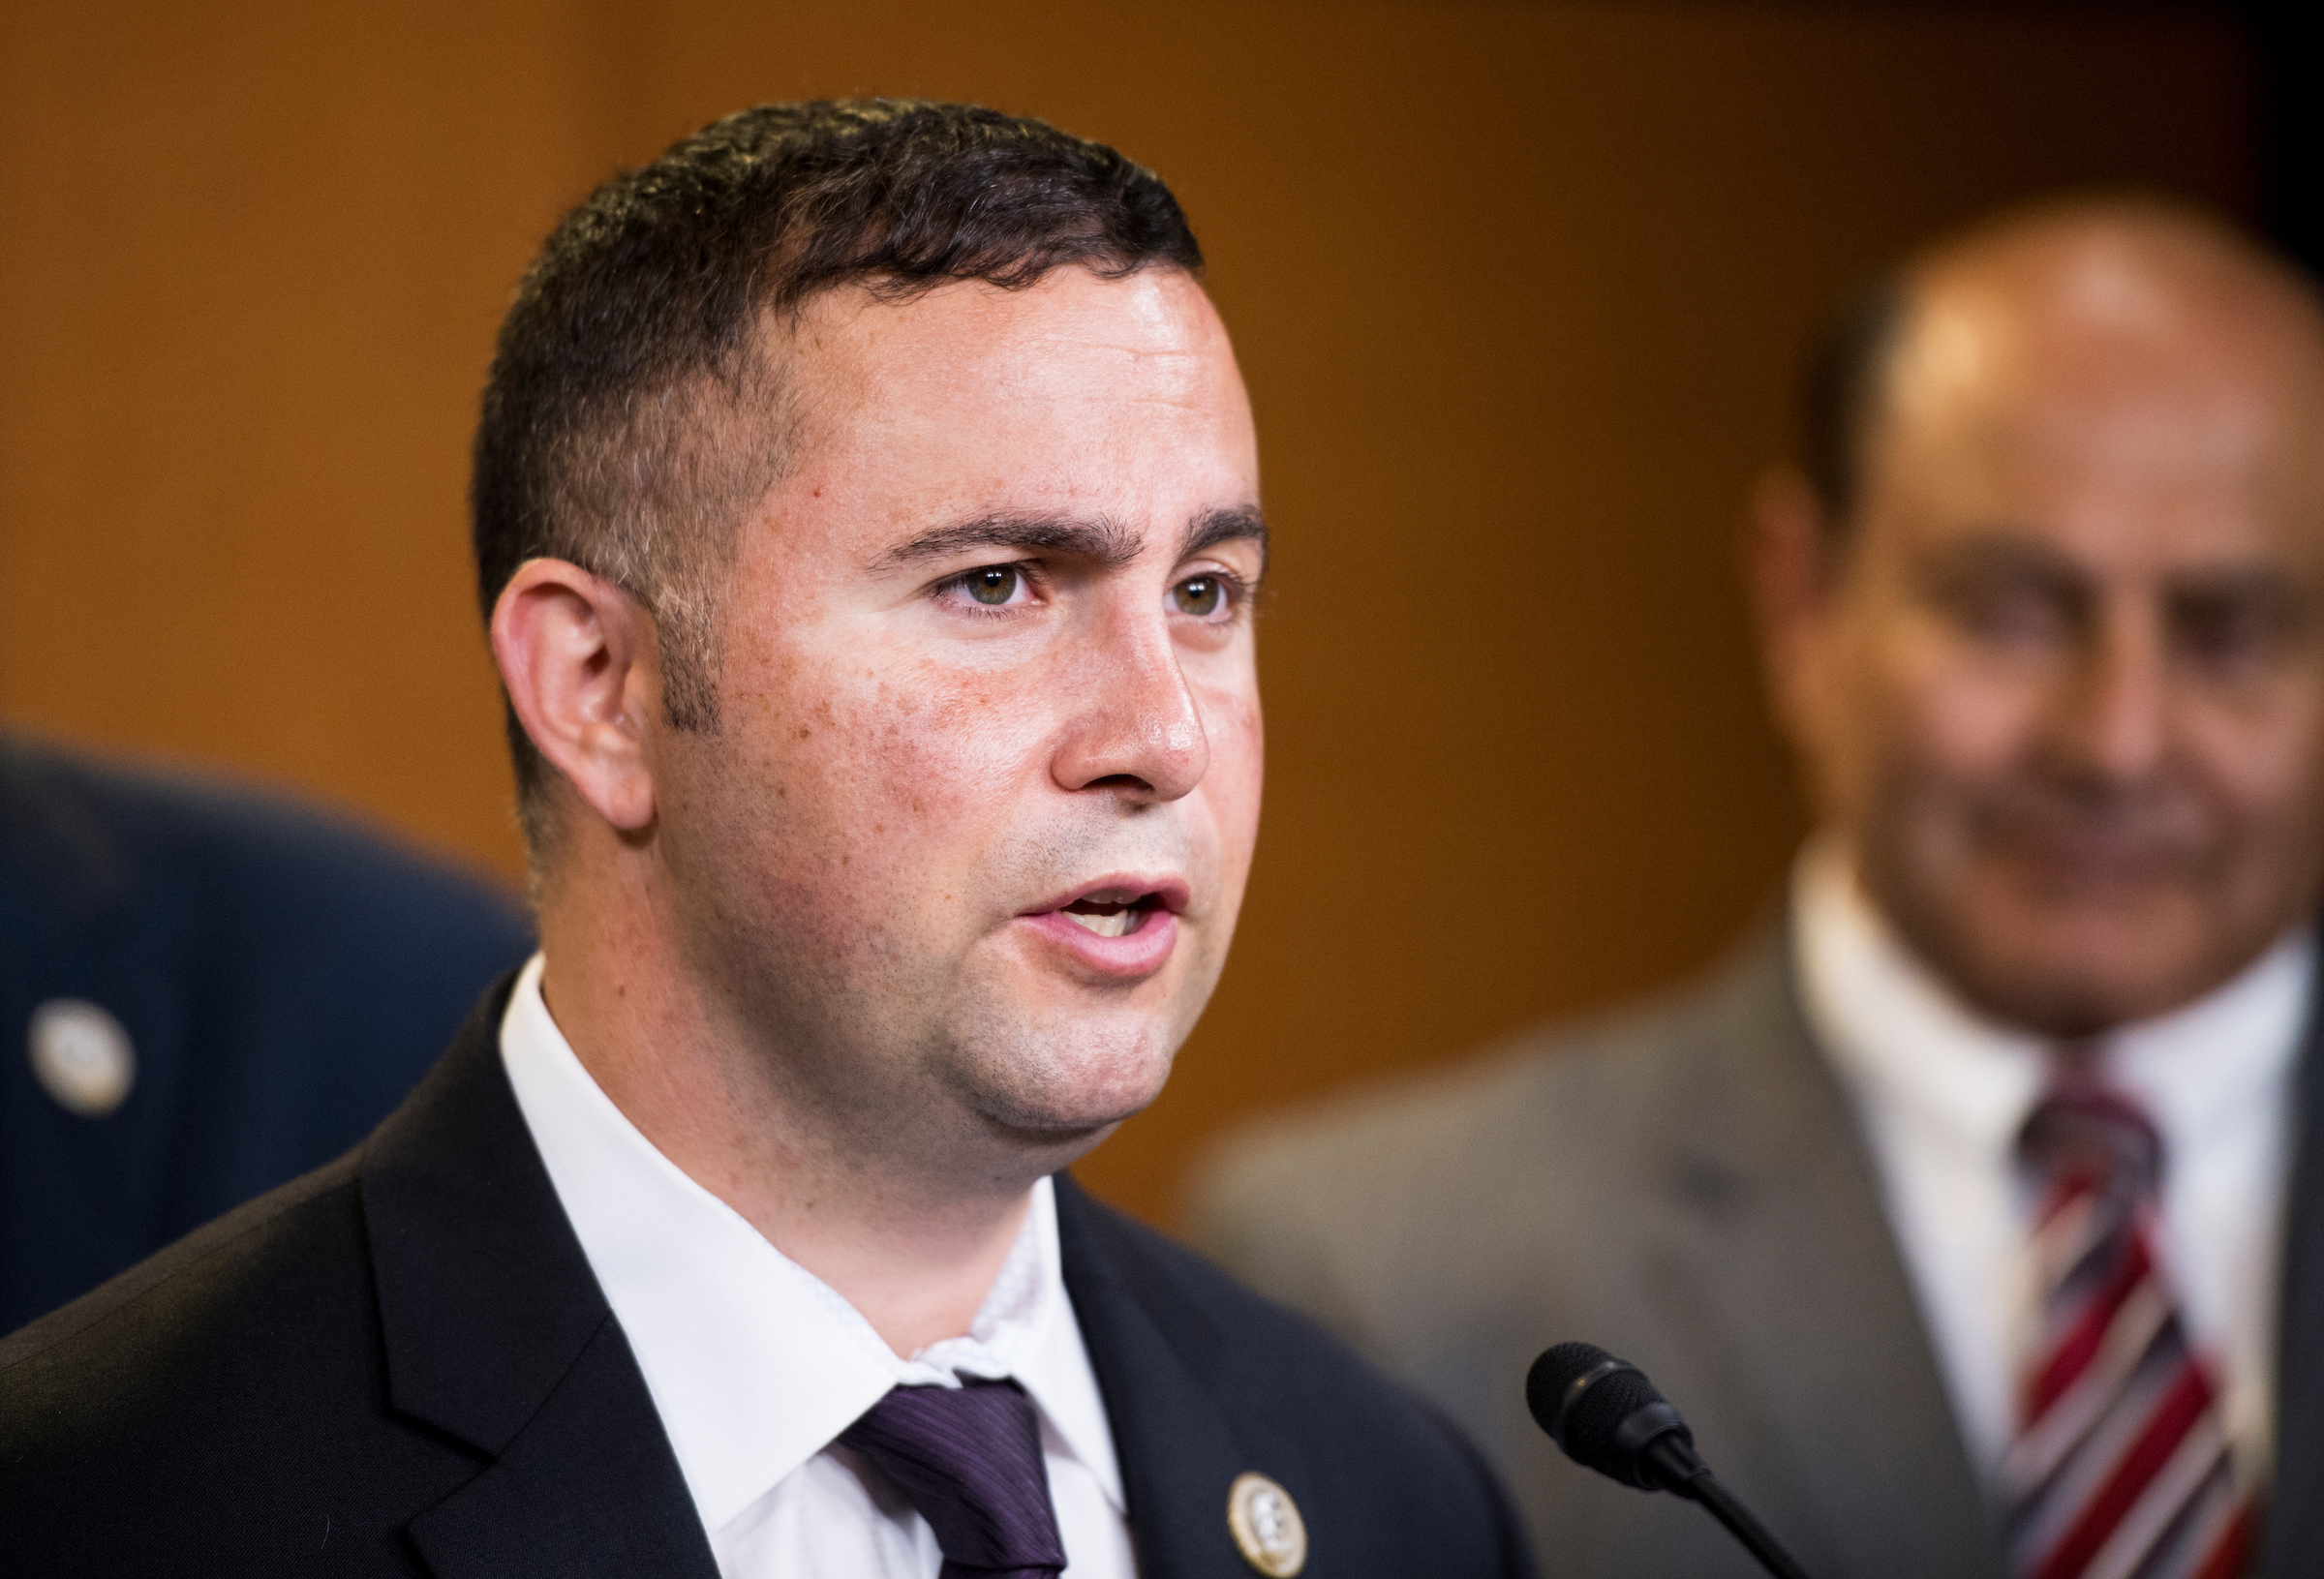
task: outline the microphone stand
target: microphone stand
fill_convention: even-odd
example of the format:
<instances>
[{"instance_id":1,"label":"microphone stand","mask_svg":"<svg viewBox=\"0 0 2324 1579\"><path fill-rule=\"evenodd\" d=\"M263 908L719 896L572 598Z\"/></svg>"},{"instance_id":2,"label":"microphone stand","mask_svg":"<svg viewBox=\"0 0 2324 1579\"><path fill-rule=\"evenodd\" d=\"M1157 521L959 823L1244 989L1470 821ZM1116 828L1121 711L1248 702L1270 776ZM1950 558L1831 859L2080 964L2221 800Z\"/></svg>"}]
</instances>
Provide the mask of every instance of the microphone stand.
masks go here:
<instances>
[{"instance_id":1,"label":"microphone stand","mask_svg":"<svg viewBox=\"0 0 2324 1579\"><path fill-rule=\"evenodd\" d=\"M1663 1483L1676 1494L1701 1503L1776 1579L1807 1579L1806 1573L1750 1510L1715 1479L1704 1460L1675 1433L1656 1440L1644 1452L1660 1471Z\"/></svg>"}]
</instances>

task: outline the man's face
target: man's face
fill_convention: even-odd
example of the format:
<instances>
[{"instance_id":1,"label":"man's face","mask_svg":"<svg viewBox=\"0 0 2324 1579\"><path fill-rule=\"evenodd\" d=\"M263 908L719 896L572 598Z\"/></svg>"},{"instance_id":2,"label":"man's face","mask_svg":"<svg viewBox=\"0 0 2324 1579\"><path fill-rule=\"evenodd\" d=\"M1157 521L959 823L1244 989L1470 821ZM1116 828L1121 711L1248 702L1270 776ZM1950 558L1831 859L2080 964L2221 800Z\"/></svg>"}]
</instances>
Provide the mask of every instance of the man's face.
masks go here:
<instances>
[{"instance_id":1,"label":"man's face","mask_svg":"<svg viewBox=\"0 0 2324 1579\"><path fill-rule=\"evenodd\" d=\"M1802 643L1792 709L1825 801L1869 893L1915 950L1986 1013L2059 1036L2082 1035L2178 1007L2234 974L2314 904L2324 857L2324 641L2318 596L2324 590L2324 415L2312 328L2286 303L2242 280L2243 301L2219 282L2139 268L2121 252L2060 247L1926 284L1872 448L1855 538Z\"/></svg>"},{"instance_id":2,"label":"man's face","mask_svg":"<svg viewBox=\"0 0 2324 1579\"><path fill-rule=\"evenodd\" d=\"M899 304L851 288L816 297L776 346L793 421L786 472L745 528L724 617L718 731L657 737L657 829L689 959L719 1013L799 1096L884 1139L1004 1134L1036 1145L1084 1140L1151 1101L1218 977L1243 889L1259 815L1263 746L1250 603L1264 565L1255 443L1246 397L1222 325L1195 281L1161 269L1109 282L1071 266L1022 291L957 284Z\"/></svg>"}]
</instances>

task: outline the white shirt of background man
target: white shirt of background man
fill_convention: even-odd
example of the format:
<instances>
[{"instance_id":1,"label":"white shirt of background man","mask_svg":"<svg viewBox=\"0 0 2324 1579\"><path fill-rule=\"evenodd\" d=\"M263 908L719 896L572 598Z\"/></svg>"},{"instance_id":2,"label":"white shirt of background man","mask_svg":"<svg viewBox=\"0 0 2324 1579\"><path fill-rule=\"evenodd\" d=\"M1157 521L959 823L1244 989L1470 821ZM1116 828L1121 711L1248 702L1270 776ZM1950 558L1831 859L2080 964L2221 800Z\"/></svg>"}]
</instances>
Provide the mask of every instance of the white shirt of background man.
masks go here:
<instances>
[{"instance_id":1,"label":"white shirt of background man","mask_svg":"<svg viewBox=\"0 0 2324 1579\"><path fill-rule=\"evenodd\" d=\"M1845 856L1828 840L1810 844L1795 868L1792 893L1794 960L1811 1026L1852 1102L1876 1162L1886 1204L1971 1458L1992 1483L2014 1434L2018 1370L2032 1343L2038 1303L2025 1254L2034 1199L2015 1161L2015 1138L2044 1089L2050 1045L2039 1036L1979 1017L1910 953L1863 896ZM2164 1149L2159 1253L2179 1298L2192 1346L2221 1373L2224 1417L2240 1480L2256 1491L2272 1467L2278 1295L2299 1055L2316 965L2313 930L2302 927L2205 999L2102 1038L2102 1068L2156 1122Z\"/></svg>"},{"instance_id":2,"label":"white shirt of background man","mask_svg":"<svg viewBox=\"0 0 2324 1579\"><path fill-rule=\"evenodd\" d=\"M1108 1416L1063 1282L1053 1186L1040 1180L1015 1248L966 1334L900 1359L840 1293L773 1248L749 1223L657 1150L593 1080L551 1017L540 990L542 958L536 955L521 974L501 1027L501 1055L548 1173L641 1369L724 1579L935 1579L942 1560L932 1530L886 1478L834 1440L896 1384L960 1385L960 1376L1016 1379L1036 1406L1051 1490L1072 1579L1133 1579L1136 1571Z\"/></svg>"}]
</instances>

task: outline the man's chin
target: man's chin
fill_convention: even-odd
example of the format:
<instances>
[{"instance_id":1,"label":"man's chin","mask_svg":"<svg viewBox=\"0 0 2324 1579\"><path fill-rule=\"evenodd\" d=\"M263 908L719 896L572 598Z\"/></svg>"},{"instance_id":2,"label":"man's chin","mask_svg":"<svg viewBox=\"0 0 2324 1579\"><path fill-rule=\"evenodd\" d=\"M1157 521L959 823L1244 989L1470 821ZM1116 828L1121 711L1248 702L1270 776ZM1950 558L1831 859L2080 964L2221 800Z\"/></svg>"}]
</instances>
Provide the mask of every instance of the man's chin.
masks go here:
<instances>
[{"instance_id":1,"label":"man's chin","mask_svg":"<svg viewBox=\"0 0 2324 1579\"><path fill-rule=\"evenodd\" d=\"M1108 1048L1099 1036L1086 1041L1040 1039L1049 1046L1021 1047L989 1063L975 1082L974 1106L994 1128L1027 1146L1092 1147L1158 1098L1172 1066L1174 1052L1159 1048L1160 1035L1152 1032Z\"/></svg>"},{"instance_id":2,"label":"man's chin","mask_svg":"<svg viewBox=\"0 0 2324 1579\"><path fill-rule=\"evenodd\" d=\"M1159 1096L1164 1079L1159 1076L1145 1078L1111 1080L1098 1085L1026 1092L1011 1092L985 1107L989 1117L999 1126L1031 1141L1096 1144L1121 1124L1141 1112Z\"/></svg>"},{"instance_id":3,"label":"man's chin","mask_svg":"<svg viewBox=\"0 0 2324 1579\"><path fill-rule=\"evenodd\" d=\"M2266 946L2267 938L2255 939L2249 950L2222 950L2220 921L2175 896L2136 902L2006 904L1966 917L1952 929L1959 944L1934 962L1975 1006L1998 1020L2064 1039L2087 1037L2170 1013L2218 987Z\"/></svg>"},{"instance_id":4,"label":"man's chin","mask_svg":"<svg viewBox=\"0 0 2324 1579\"><path fill-rule=\"evenodd\" d=\"M1158 978L1106 989L1012 972L974 996L986 1007L979 1016L954 1018L946 1055L957 1089L991 1127L1029 1144L1090 1147L1157 1099L1203 1004L1189 989L1184 961L1176 959Z\"/></svg>"}]
</instances>

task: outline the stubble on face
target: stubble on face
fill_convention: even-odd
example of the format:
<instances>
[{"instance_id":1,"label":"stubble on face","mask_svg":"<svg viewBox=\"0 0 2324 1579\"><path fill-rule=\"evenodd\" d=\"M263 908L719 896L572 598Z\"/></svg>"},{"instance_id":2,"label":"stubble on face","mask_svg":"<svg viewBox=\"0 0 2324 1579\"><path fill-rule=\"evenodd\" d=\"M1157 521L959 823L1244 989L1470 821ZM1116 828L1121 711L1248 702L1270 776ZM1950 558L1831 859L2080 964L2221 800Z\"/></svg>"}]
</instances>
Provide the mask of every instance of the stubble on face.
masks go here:
<instances>
[{"instance_id":1,"label":"stubble on face","mask_svg":"<svg viewBox=\"0 0 2324 1579\"><path fill-rule=\"evenodd\" d=\"M1229 540L1186 561L1177 552L1193 521L1255 507L1256 467L1247 409L1222 328L1193 281L1172 272L1109 281L1069 268L1022 292L958 285L899 304L845 290L815 300L780 337L795 421L791 466L744 531L724 633L720 730L665 737L657 780L668 896L691 973L706 986L722 1037L749 1050L736 1101L780 1102L832 1157L938 1172L1065 1162L1153 1098L1222 968L1256 833L1261 738L1249 619L1197 628L1167 616L1164 599L1189 572L1215 569L1256 583L1262 561L1255 543ZM1183 888L1175 947L1157 970L1125 978L1081 967L1024 925L1024 912L1116 873ZM1135 551L1119 563L1058 548L906 552L945 528L1018 519L1103 525ZM994 613L944 586L980 565L1023 562L1044 599Z\"/></svg>"},{"instance_id":2,"label":"stubble on face","mask_svg":"<svg viewBox=\"0 0 2324 1579\"><path fill-rule=\"evenodd\" d=\"M1860 881L1907 940L1977 1006L2003 1019L2064 1037L2091 1034L2183 1005L2233 975L2309 911L2324 874L2324 342L2305 302L2187 236L2128 227L2021 237L1926 276L1893 378L1830 640L1838 702L1819 752L1825 794L1853 849Z\"/></svg>"}]
</instances>

